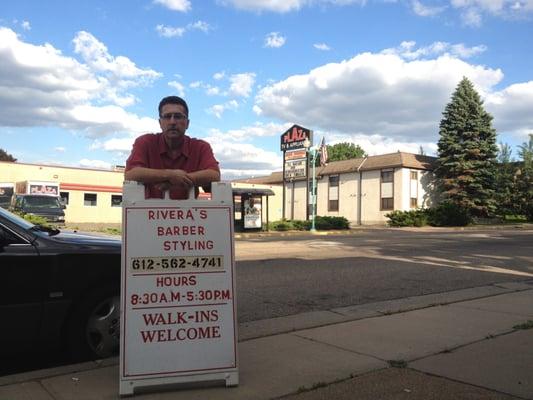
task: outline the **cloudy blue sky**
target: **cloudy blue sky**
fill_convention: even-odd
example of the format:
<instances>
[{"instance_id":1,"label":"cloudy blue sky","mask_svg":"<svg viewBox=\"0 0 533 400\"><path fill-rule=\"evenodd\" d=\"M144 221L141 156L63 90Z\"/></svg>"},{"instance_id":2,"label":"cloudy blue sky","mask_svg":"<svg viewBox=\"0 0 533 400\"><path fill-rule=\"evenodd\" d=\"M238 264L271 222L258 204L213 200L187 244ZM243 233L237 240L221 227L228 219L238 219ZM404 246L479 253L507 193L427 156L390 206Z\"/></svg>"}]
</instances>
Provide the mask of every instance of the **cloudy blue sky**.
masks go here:
<instances>
[{"instance_id":1,"label":"cloudy blue sky","mask_svg":"<svg viewBox=\"0 0 533 400\"><path fill-rule=\"evenodd\" d=\"M134 138L143 133L158 131L157 104L162 97L172 94L182 95L190 104L190 135L209 140L220 162L224 179L263 175L282 168L279 135L294 123L314 130L316 144L324 136L328 145L347 140L359 145L371 155L403 150L417 153L421 145L427 154L435 154L441 113L463 75L472 80L493 117L499 141L515 146L524 142L533 129L533 0L135 0L49 1L3 0L0 9L0 146L23 162L104 168L124 164Z\"/></svg>"}]
</instances>

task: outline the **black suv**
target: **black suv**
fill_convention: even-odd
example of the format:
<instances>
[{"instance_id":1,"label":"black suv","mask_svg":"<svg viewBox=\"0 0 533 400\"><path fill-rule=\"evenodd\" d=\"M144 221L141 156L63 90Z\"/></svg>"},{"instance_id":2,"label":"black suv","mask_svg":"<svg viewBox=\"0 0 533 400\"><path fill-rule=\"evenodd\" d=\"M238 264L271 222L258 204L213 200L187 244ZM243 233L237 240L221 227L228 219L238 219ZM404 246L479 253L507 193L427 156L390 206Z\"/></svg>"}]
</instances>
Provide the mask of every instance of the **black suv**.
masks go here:
<instances>
[{"instance_id":1,"label":"black suv","mask_svg":"<svg viewBox=\"0 0 533 400\"><path fill-rule=\"evenodd\" d=\"M0 207L0 318L3 324L0 333L0 358L30 351L45 350L63 345L76 360L101 358L117 354L119 346L120 271L121 241L116 238L62 231L32 224Z\"/></svg>"},{"instance_id":2,"label":"black suv","mask_svg":"<svg viewBox=\"0 0 533 400\"><path fill-rule=\"evenodd\" d=\"M30 214L44 217L49 222L56 224L64 224L65 220L65 214L64 210L65 206L61 202L60 197L51 195L33 194L13 194L9 210L13 212L17 212L25 214Z\"/></svg>"}]
</instances>

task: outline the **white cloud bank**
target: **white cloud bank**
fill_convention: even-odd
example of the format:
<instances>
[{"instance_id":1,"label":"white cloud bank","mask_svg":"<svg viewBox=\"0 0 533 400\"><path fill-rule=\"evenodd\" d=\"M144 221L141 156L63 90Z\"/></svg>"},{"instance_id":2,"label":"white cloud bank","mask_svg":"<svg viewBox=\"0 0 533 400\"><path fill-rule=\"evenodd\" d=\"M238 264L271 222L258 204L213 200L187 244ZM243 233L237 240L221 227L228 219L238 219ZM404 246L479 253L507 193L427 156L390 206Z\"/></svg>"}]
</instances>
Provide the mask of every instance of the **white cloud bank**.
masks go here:
<instances>
[{"instance_id":1,"label":"white cloud bank","mask_svg":"<svg viewBox=\"0 0 533 400\"><path fill-rule=\"evenodd\" d=\"M137 101L127 90L138 86L149 85L162 75L154 70L140 68L125 56L112 56L105 45L89 33L84 31L78 32L73 40L75 52L82 58L83 62L64 55L50 44L36 45L21 41L17 34L9 28L0 27L0 125L17 127L30 126L54 126L82 132L88 136L95 137L109 135L115 133L128 133L133 135L143 132L158 129L157 120L150 118L142 118L123 109ZM32 118L20 118L21 108Z\"/></svg>"},{"instance_id":2,"label":"white cloud bank","mask_svg":"<svg viewBox=\"0 0 533 400\"><path fill-rule=\"evenodd\" d=\"M468 48L463 45L453 45L440 43L417 50L410 44L401 46L397 49L388 49L380 53L363 53L344 61L321 66L301 75L295 75L265 87L256 95L254 110L260 115L286 121L296 121L300 124L327 132L327 140L337 142L345 139L356 140L358 144L367 141L362 147L370 153L370 148L382 144L381 154L385 150L408 149L417 153L420 144L428 151L438 138L438 127L445 105L450 101L452 93L463 76L469 77L486 103L486 109L495 117L494 124L498 132L514 134L520 137L533 130L533 117L529 110L533 109L533 82L518 84L499 90L495 88L503 80L503 71L469 63L459 58L469 56L485 50L483 46Z\"/></svg>"},{"instance_id":3,"label":"white cloud bank","mask_svg":"<svg viewBox=\"0 0 533 400\"><path fill-rule=\"evenodd\" d=\"M192 6L191 7L191 2L188 0L154 0L153 3L156 4L162 5L164 7L174 11L183 12L187 12L191 10Z\"/></svg>"}]
</instances>

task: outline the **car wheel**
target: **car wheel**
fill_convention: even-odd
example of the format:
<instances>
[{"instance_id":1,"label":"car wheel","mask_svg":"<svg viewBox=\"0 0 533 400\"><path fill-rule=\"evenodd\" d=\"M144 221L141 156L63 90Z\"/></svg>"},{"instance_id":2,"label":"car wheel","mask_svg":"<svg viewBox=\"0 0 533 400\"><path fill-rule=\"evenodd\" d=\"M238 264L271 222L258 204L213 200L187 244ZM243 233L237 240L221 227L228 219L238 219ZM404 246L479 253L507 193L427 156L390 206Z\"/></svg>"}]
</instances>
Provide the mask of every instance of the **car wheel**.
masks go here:
<instances>
[{"instance_id":1,"label":"car wheel","mask_svg":"<svg viewBox=\"0 0 533 400\"><path fill-rule=\"evenodd\" d=\"M106 358L118 354L120 341L120 299L118 294L114 288L109 288L105 289L100 289L90 294L74 311L68 325L67 336L68 350L72 358L79 361L84 360Z\"/></svg>"}]
</instances>

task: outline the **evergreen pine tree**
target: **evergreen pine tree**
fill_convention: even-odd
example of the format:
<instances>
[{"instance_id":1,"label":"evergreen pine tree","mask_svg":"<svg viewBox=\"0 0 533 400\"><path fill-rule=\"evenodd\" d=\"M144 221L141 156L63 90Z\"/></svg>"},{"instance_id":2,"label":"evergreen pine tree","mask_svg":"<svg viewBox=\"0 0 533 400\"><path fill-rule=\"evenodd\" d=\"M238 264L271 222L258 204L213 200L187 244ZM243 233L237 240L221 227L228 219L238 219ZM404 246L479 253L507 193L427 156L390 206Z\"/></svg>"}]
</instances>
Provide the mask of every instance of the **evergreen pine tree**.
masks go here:
<instances>
[{"instance_id":1,"label":"evergreen pine tree","mask_svg":"<svg viewBox=\"0 0 533 400\"><path fill-rule=\"evenodd\" d=\"M443 198L468 211L472 216L483 217L491 215L497 206L494 198L496 157L497 153L496 138L496 133L491 124L492 116L484 110L482 102L472 83L467 78L463 78L452 95L451 101L446 107L440 124L438 148L438 159L435 171L438 186L442 192Z\"/></svg>"},{"instance_id":2,"label":"evergreen pine tree","mask_svg":"<svg viewBox=\"0 0 533 400\"><path fill-rule=\"evenodd\" d=\"M529 142L524 142L520 147L519 154L522 160L517 176L516 187L516 202L520 213L526 216L528 221L533 221L533 134L529 134Z\"/></svg>"},{"instance_id":3,"label":"evergreen pine tree","mask_svg":"<svg viewBox=\"0 0 533 400\"><path fill-rule=\"evenodd\" d=\"M497 191L495 193L496 204L497 208L496 210L497 214L503 216L517 214L516 184L515 180L517 171L516 165L513 161L511 148L508 144L500 143L497 159L498 165L495 178Z\"/></svg>"}]
</instances>

